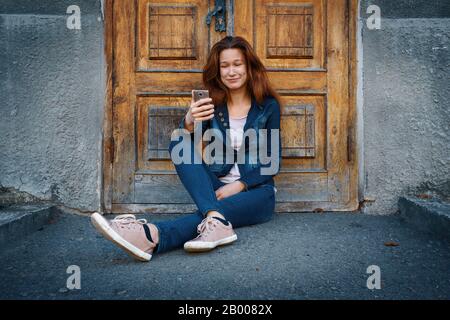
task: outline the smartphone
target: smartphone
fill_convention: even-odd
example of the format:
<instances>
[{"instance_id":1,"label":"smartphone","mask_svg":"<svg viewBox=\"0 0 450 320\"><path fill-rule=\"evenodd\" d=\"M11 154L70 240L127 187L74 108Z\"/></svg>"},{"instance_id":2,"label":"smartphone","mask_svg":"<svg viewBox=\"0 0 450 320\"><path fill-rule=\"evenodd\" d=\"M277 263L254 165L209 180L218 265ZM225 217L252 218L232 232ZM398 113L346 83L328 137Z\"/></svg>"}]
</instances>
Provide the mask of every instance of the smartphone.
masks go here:
<instances>
[{"instance_id":1,"label":"smartphone","mask_svg":"<svg viewBox=\"0 0 450 320\"><path fill-rule=\"evenodd\" d=\"M207 90L193 90L194 102L195 102L201 99L208 98L209 98L209 91ZM205 144L203 141L203 146L204 148Z\"/></svg>"},{"instance_id":2,"label":"smartphone","mask_svg":"<svg viewBox=\"0 0 450 320\"><path fill-rule=\"evenodd\" d=\"M208 98L209 96L209 91L207 90L193 90L194 99L194 103L195 102L201 99Z\"/></svg>"}]
</instances>

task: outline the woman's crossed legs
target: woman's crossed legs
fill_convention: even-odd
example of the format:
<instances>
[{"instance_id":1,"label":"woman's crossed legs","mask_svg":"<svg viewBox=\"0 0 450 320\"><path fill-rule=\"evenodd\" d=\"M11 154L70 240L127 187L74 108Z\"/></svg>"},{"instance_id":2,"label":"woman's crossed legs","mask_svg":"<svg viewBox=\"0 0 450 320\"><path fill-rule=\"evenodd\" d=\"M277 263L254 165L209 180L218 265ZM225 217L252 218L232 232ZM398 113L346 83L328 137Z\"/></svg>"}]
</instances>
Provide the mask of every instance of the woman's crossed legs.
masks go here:
<instances>
[{"instance_id":1,"label":"woman's crossed legs","mask_svg":"<svg viewBox=\"0 0 450 320\"><path fill-rule=\"evenodd\" d=\"M261 185L244 192L240 192L224 199L218 200L215 193L217 189L224 185L209 169L204 162L196 165L192 160L191 164L175 164L178 175L184 186L191 196L198 208L196 212L180 218L154 223L149 223L144 219L137 219L132 215L121 215L109 222L98 213L94 213L91 217L92 224L106 237L135 258L142 261L149 261L154 251L160 253L178 248L184 245L187 251L204 251L212 249L218 245L230 243L238 239L233 230L234 228L266 222L273 218L275 203L274 188L270 185ZM197 232L201 234L195 240ZM174 146L172 142L170 150Z\"/></svg>"}]
</instances>

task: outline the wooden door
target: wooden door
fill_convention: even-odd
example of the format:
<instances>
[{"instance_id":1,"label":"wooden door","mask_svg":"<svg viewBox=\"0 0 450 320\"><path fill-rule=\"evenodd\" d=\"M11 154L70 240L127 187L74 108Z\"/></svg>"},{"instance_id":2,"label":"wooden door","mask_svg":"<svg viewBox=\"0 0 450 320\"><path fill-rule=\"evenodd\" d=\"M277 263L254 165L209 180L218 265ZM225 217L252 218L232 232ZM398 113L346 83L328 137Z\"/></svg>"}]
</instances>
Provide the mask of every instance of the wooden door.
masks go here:
<instances>
[{"instance_id":1,"label":"wooden door","mask_svg":"<svg viewBox=\"0 0 450 320\"><path fill-rule=\"evenodd\" d=\"M169 2L149 0L115 0L108 6L112 11L111 45L113 54L112 65L112 134L114 150L111 154L112 167L110 178L108 212L191 212L195 206L178 179L167 150L171 133L187 110L191 89L202 88L201 73L211 46L226 35L239 35L245 37L254 47L269 71L270 79L283 98L282 123L283 158L281 172L276 178L277 190L277 211L354 210L357 205L353 152L349 144L349 121L352 117L349 71L349 3L344 0L281 0L226 0L225 32L216 31L214 18L210 26L205 23L205 18L215 5L213 0L173 0Z\"/></svg>"}]
</instances>

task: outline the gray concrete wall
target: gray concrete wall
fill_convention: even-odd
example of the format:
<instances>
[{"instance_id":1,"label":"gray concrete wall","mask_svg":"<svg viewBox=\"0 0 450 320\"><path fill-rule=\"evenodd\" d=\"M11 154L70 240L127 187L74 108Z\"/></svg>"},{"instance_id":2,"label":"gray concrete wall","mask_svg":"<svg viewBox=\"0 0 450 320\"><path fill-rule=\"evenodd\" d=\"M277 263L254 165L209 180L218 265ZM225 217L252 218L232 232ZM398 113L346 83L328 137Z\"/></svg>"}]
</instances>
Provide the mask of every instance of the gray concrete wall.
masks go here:
<instances>
[{"instance_id":1,"label":"gray concrete wall","mask_svg":"<svg viewBox=\"0 0 450 320\"><path fill-rule=\"evenodd\" d=\"M364 207L364 212L372 214L386 214L396 212L399 195L415 194L430 190L439 196L450 196L450 186L449 182L450 162L449 152L450 140L449 128L450 120L450 80L449 76L450 56L450 2L445 0L403 0L399 1L383 0L361 0L360 16L364 21L362 31L363 53L363 103L359 110L363 113L363 165L364 178L363 193L366 198L376 200ZM368 16L366 9L371 3L381 7L381 30L369 30L365 24L365 20Z\"/></svg>"},{"instance_id":2,"label":"gray concrete wall","mask_svg":"<svg viewBox=\"0 0 450 320\"><path fill-rule=\"evenodd\" d=\"M44 199L62 203L67 206L84 210L97 210L99 205L101 162L101 138L105 85L105 66L103 50L103 25L100 1L79 0L75 1L51 0L1 0L0 7L0 103L0 186L10 188L29 193ZM81 30L71 30L66 27L67 9L73 3L81 8Z\"/></svg>"}]
</instances>

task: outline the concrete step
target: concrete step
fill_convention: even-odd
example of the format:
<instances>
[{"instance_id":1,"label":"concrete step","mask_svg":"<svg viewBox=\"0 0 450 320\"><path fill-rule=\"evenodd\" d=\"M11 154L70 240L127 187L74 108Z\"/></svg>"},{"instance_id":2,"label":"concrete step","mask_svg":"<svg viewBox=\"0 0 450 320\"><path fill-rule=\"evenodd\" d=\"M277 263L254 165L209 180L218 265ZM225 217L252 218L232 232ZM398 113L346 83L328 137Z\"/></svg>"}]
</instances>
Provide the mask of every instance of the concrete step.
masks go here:
<instances>
[{"instance_id":1,"label":"concrete step","mask_svg":"<svg viewBox=\"0 0 450 320\"><path fill-rule=\"evenodd\" d=\"M419 230L434 234L437 238L445 239L450 241L450 204L439 199L433 198L420 198L409 196L404 196L399 198L398 204L401 217L408 223L415 228Z\"/></svg>"},{"instance_id":2,"label":"concrete step","mask_svg":"<svg viewBox=\"0 0 450 320\"><path fill-rule=\"evenodd\" d=\"M26 192L17 190L17 189L0 186L0 206L4 207L5 206L18 205L43 203L40 199Z\"/></svg>"},{"instance_id":3,"label":"concrete step","mask_svg":"<svg viewBox=\"0 0 450 320\"><path fill-rule=\"evenodd\" d=\"M58 211L53 204L17 204L9 206L0 207L0 248L7 244L22 238L31 233L38 230L51 221L57 215Z\"/></svg>"}]
</instances>

